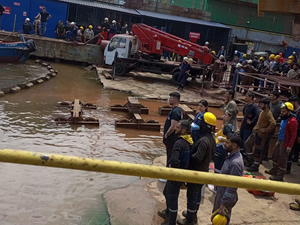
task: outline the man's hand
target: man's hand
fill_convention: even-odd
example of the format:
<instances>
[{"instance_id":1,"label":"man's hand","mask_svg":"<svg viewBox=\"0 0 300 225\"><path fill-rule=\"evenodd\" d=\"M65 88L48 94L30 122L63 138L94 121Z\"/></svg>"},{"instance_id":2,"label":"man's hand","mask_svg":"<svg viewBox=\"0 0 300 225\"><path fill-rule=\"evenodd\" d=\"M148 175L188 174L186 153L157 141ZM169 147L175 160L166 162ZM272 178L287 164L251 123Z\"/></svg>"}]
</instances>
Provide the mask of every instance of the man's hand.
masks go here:
<instances>
[{"instance_id":1,"label":"man's hand","mask_svg":"<svg viewBox=\"0 0 300 225\"><path fill-rule=\"evenodd\" d=\"M249 119L247 119L247 122L246 120L247 124L251 125L251 120Z\"/></svg>"},{"instance_id":2,"label":"man's hand","mask_svg":"<svg viewBox=\"0 0 300 225\"><path fill-rule=\"evenodd\" d=\"M287 153L290 153L291 152L291 148L289 147L287 147L286 150Z\"/></svg>"},{"instance_id":3,"label":"man's hand","mask_svg":"<svg viewBox=\"0 0 300 225\"><path fill-rule=\"evenodd\" d=\"M225 216L226 212L225 211L226 207L225 206L221 204L219 208L218 213L224 216Z\"/></svg>"},{"instance_id":4,"label":"man's hand","mask_svg":"<svg viewBox=\"0 0 300 225\"><path fill-rule=\"evenodd\" d=\"M165 134L164 137L166 139L169 137Z\"/></svg>"}]
</instances>

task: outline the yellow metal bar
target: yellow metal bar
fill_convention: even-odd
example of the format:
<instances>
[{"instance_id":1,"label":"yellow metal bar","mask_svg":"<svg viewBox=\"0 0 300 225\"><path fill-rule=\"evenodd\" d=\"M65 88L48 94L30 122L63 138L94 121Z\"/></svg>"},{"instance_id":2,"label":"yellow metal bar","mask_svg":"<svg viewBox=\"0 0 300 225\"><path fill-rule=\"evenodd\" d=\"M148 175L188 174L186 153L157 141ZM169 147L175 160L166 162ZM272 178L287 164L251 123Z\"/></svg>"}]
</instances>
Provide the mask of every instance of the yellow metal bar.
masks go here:
<instances>
[{"instance_id":1,"label":"yellow metal bar","mask_svg":"<svg viewBox=\"0 0 300 225\"><path fill-rule=\"evenodd\" d=\"M162 178L176 181L180 181L194 183L212 184L222 186L241 188L248 188L258 190L274 191L280 193L300 195L300 184L289 183L266 180L253 179L241 177L194 171L146 165L128 163L86 158L53 154L46 154L35 152L7 149L0 149L0 162L14 163L32 165L52 167L100 172L135 176L155 178Z\"/></svg>"}]
</instances>

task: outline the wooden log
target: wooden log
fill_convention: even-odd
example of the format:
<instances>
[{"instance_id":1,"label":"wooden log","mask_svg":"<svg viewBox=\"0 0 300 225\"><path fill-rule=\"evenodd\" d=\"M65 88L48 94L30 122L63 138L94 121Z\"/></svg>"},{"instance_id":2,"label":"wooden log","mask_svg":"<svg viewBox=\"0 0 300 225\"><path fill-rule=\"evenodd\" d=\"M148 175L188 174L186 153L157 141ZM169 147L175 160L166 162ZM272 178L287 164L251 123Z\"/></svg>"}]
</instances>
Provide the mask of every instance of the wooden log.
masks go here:
<instances>
[{"instance_id":1,"label":"wooden log","mask_svg":"<svg viewBox=\"0 0 300 225\"><path fill-rule=\"evenodd\" d=\"M113 78L111 74L107 71L103 70L102 73L103 76L107 79L112 79Z\"/></svg>"}]
</instances>

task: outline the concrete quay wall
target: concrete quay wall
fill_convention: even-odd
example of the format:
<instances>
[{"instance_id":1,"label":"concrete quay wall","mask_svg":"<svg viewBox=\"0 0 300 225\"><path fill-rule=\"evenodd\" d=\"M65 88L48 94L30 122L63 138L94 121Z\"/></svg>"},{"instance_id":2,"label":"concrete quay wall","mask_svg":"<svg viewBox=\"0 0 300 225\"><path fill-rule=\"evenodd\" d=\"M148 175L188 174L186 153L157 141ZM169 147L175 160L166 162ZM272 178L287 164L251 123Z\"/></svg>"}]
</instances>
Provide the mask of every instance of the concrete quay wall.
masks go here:
<instances>
[{"instance_id":1,"label":"concrete quay wall","mask_svg":"<svg viewBox=\"0 0 300 225\"><path fill-rule=\"evenodd\" d=\"M64 40L36 36L34 35L26 35L22 34L26 40L33 39L35 43L37 50L31 54L31 55L43 58L59 59L71 61L87 63L94 64L101 64L103 57L101 53L100 47L99 45L95 45L79 43L68 42ZM4 39L4 37L6 41L16 40L14 41L20 40L20 34L10 32L0 31L0 40Z\"/></svg>"}]
</instances>

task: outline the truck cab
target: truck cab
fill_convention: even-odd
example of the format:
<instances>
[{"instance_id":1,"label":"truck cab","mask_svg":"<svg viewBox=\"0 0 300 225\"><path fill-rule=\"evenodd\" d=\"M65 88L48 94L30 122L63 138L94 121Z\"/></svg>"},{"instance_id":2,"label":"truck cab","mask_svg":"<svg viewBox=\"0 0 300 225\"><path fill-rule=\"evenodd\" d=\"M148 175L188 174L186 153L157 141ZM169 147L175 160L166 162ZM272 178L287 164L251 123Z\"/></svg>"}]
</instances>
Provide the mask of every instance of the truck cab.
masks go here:
<instances>
[{"instance_id":1,"label":"truck cab","mask_svg":"<svg viewBox=\"0 0 300 225\"><path fill-rule=\"evenodd\" d=\"M138 49L138 40L136 36L121 34L117 35L113 37L105 48L104 53L105 64L108 65L113 65L115 60L116 56L119 58L129 58L133 55L137 53Z\"/></svg>"}]
</instances>

